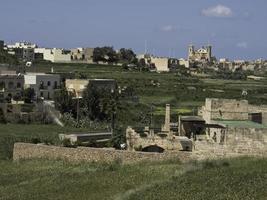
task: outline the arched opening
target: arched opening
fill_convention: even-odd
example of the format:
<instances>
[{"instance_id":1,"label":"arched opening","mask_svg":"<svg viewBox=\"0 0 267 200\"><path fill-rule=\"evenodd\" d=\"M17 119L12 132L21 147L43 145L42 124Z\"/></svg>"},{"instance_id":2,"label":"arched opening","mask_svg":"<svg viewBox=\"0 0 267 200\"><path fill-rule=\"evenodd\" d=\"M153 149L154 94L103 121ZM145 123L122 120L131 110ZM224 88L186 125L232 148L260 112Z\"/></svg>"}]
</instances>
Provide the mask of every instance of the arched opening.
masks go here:
<instances>
[{"instance_id":1,"label":"arched opening","mask_svg":"<svg viewBox=\"0 0 267 200\"><path fill-rule=\"evenodd\" d=\"M143 152L152 152L163 153L164 151L164 149L163 148L156 145L152 145L148 146L142 149Z\"/></svg>"}]
</instances>

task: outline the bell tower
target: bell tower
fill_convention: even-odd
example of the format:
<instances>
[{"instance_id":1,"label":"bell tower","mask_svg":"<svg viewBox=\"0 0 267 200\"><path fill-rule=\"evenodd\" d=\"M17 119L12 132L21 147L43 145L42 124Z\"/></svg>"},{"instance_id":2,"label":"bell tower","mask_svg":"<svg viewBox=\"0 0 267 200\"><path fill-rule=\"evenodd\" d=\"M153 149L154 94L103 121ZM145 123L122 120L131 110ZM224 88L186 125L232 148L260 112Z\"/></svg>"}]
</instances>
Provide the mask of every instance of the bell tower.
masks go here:
<instances>
[{"instance_id":1,"label":"bell tower","mask_svg":"<svg viewBox=\"0 0 267 200\"><path fill-rule=\"evenodd\" d=\"M210 61L211 61L212 53L212 47L213 46L209 45L205 48L207 48L207 60Z\"/></svg>"},{"instance_id":2,"label":"bell tower","mask_svg":"<svg viewBox=\"0 0 267 200\"><path fill-rule=\"evenodd\" d=\"M194 54L194 50L195 52L194 47L192 44L190 44L188 50L188 60L190 60L190 59Z\"/></svg>"}]
</instances>

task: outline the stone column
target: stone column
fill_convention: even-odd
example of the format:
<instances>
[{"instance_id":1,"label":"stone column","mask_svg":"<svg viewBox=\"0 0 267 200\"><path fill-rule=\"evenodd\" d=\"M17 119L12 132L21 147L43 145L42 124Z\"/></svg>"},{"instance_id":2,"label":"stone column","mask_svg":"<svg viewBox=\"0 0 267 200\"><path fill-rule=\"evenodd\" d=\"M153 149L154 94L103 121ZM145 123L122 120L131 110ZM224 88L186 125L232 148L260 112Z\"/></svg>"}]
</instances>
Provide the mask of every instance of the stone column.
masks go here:
<instances>
[{"instance_id":1,"label":"stone column","mask_svg":"<svg viewBox=\"0 0 267 200\"><path fill-rule=\"evenodd\" d=\"M168 132L170 132L170 104L166 104L165 120L165 122L163 131Z\"/></svg>"}]
</instances>

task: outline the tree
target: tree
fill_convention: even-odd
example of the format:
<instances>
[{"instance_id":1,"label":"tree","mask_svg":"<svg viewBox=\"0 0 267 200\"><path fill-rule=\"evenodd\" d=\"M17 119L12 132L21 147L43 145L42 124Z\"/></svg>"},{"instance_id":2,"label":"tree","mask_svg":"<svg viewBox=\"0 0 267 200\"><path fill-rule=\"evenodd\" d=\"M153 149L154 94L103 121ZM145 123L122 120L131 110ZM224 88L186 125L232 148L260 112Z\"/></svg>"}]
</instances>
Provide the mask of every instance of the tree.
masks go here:
<instances>
[{"instance_id":1,"label":"tree","mask_svg":"<svg viewBox=\"0 0 267 200\"><path fill-rule=\"evenodd\" d=\"M133 49L129 49L121 48L119 52L119 60L123 62L137 64L138 60L137 61L136 54L131 50Z\"/></svg>"},{"instance_id":2,"label":"tree","mask_svg":"<svg viewBox=\"0 0 267 200\"><path fill-rule=\"evenodd\" d=\"M93 61L96 62L109 62L113 63L118 61L118 56L114 50L113 47L96 47L93 52Z\"/></svg>"},{"instance_id":3,"label":"tree","mask_svg":"<svg viewBox=\"0 0 267 200\"><path fill-rule=\"evenodd\" d=\"M81 102L81 106L82 114L87 117L88 117L92 120L98 120L102 121L104 120L111 121L114 116L115 112L116 113L119 101L117 91L111 92L110 90L106 89L101 89L96 87L89 84L83 93L83 98Z\"/></svg>"},{"instance_id":4,"label":"tree","mask_svg":"<svg viewBox=\"0 0 267 200\"><path fill-rule=\"evenodd\" d=\"M0 63L12 64L15 65L19 63L18 59L13 55L9 54L4 50L0 49Z\"/></svg>"},{"instance_id":5,"label":"tree","mask_svg":"<svg viewBox=\"0 0 267 200\"><path fill-rule=\"evenodd\" d=\"M67 91L65 87L63 89L58 92L55 93L55 99L54 97L55 102L55 106L57 110L58 110L62 113L73 113L71 114L76 115L76 106L74 98L74 94Z\"/></svg>"},{"instance_id":6,"label":"tree","mask_svg":"<svg viewBox=\"0 0 267 200\"><path fill-rule=\"evenodd\" d=\"M35 92L33 88L28 88L26 89L25 89L23 94L24 98L24 102L27 103L32 103L33 98L34 100Z\"/></svg>"}]
</instances>

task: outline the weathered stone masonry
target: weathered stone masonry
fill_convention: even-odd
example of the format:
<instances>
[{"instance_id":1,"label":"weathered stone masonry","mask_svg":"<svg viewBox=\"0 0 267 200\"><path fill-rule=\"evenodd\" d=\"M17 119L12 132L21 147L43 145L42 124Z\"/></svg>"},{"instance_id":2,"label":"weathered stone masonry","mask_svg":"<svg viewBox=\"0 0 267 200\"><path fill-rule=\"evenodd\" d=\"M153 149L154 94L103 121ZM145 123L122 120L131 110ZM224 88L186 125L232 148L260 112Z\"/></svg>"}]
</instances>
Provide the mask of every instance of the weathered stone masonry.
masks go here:
<instances>
[{"instance_id":1,"label":"weathered stone masonry","mask_svg":"<svg viewBox=\"0 0 267 200\"><path fill-rule=\"evenodd\" d=\"M85 147L71 148L55 146L51 146L39 144L19 143L15 143L13 153L13 160L18 161L16 160L27 159L42 158L49 159L53 160L58 159L64 160L72 162L111 162L119 159L124 163L131 163L143 161L158 161L178 158L182 161L189 161L191 153L187 152L180 152L156 153L134 152L129 151L115 150L111 149L91 148Z\"/></svg>"},{"instance_id":2,"label":"weathered stone masonry","mask_svg":"<svg viewBox=\"0 0 267 200\"><path fill-rule=\"evenodd\" d=\"M233 151L233 149L229 146L220 145L215 143L211 145L204 145L203 143L197 144L198 150L191 152L181 152L177 151L173 152L156 153L138 152L106 149L92 148L83 147L75 148L70 148L55 146L51 146L39 144L15 143L14 147L13 156L13 160L17 161L25 159L33 159L40 158L45 159L54 160L58 159L76 163L83 162L111 162L119 159L124 163L133 163L143 161L160 161L172 159L178 159L184 162L191 160L215 159L224 158L244 156L250 156L267 157L266 149L259 149L259 151L254 150L253 152L247 151L247 149L240 149L237 151Z\"/></svg>"}]
</instances>

